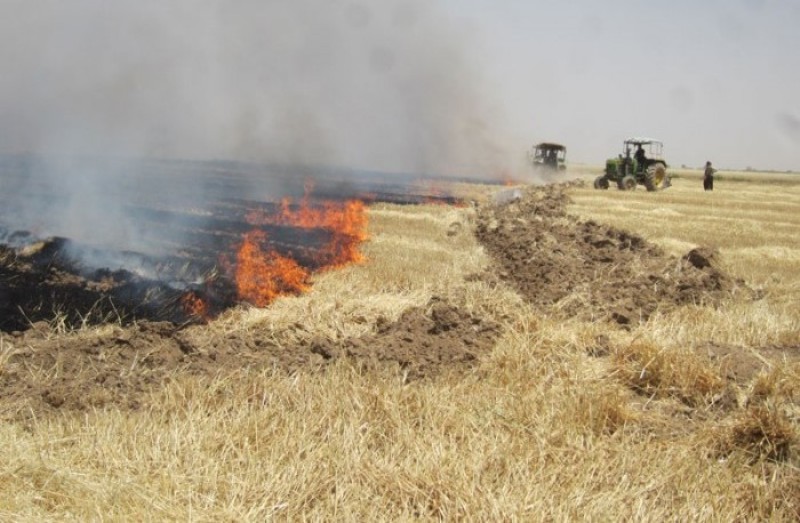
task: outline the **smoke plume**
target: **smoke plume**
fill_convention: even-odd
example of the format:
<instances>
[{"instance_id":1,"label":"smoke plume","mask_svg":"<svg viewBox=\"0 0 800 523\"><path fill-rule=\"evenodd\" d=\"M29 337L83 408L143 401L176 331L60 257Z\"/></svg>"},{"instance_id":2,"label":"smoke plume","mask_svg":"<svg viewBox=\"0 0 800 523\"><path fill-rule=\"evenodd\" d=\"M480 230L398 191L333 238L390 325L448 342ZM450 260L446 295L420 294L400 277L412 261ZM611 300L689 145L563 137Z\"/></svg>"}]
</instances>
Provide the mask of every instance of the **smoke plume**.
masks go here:
<instances>
[{"instance_id":1,"label":"smoke plume","mask_svg":"<svg viewBox=\"0 0 800 523\"><path fill-rule=\"evenodd\" d=\"M33 232L31 237L62 236L93 248L81 248L75 257L92 267L130 267L131 252L158 256L173 253L192 239L179 237L186 228L203 229L197 220L214 215L209 206L223 198L248 198L270 201L302 193L304 178L344 172L388 172L489 177L508 170L521 154L503 150L502 118L488 94L491 87L474 65L472 37L432 3L422 0L389 0L377 3L336 0L171 0L167 2L132 0L5 0L0 8L0 182L0 243L9 241L16 230Z\"/></svg>"},{"instance_id":2,"label":"smoke plume","mask_svg":"<svg viewBox=\"0 0 800 523\"><path fill-rule=\"evenodd\" d=\"M331 0L264 1L178 0L163 2L84 0L7 1L3 3L0 24L0 62L5 80L0 87L0 152L207 159L212 158L328 165L428 173L483 173L500 167L507 160L485 80L471 67L470 37L428 2L420 0L388 0L379 4Z\"/></svg>"}]
</instances>

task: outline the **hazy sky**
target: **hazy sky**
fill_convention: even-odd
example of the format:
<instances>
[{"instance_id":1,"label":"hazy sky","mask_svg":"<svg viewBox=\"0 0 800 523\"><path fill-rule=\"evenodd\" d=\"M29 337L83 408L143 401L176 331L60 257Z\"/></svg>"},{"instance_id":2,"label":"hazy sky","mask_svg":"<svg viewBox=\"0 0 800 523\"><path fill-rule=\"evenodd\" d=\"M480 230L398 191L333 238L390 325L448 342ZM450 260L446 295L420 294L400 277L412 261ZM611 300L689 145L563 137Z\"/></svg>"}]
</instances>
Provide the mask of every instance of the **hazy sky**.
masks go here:
<instances>
[{"instance_id":1,"label":"hazy sky","mask_svg":"<svg viewBox=\"0 0 800 523\"><path fill-rule=\"evenodd\" d=\"M696 166L708 159L725 168L800 169L800 0L676 0L659 2L639 0L573 0L566 2L467 0L440 0L475 38L476 56L503 105L510 137L528 136L531 142L547 139L566 143L572 160L599 164L610 153L621 151L621 140L631 135L651 136L665 141L665 154L669 163Z\"/></svg>"},{"instance_id":2,"label":"hazy sky","mask_svg":"<svg viewBox=\"0 0 800 523\"><path fill-rule=\"evenodd\" d=\"M334 165L430 173L486 173L501 170L510 158L517 158L502 130L505 124L491 105L492 93L482 85L483 74L472 35L463 33L460 21L440 5L426 0L383 0L375 3L346 0L68 0L0 0L0 152L31 151L43 153L238 159Z\"/></svg>"},{"instance_id":3,"label":"hazy sky","mask_svg":"<svg viewBox=\"0 0 800 523\"><path fill-rule=\"evenodd\" d=\"M522 168L526 150L535 142L549 139L567 144L570 160L596 164L621 151L621 141L630 135L645 135L664 140L668 163L697 166L709 159L722 168L800 169L800 0L604 1L547 2L500 0L172 0L165 2L134 0L0 0L0 153L21 151L286 161L421 172L489 174Z\"/></svg>"}]
</instances>

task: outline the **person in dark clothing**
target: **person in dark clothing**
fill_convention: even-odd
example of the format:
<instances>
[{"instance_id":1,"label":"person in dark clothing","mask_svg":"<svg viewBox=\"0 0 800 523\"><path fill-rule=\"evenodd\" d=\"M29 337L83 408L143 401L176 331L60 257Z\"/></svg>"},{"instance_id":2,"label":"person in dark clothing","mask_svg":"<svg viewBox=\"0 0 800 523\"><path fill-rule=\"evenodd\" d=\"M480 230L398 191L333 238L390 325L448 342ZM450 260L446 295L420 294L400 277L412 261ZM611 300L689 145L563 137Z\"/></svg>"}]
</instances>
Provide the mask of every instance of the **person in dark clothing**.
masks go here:
<instances>
[{"instance_id":1,"label":"person in dark clothing","mask_svg":"<svg viewBox=\"0 0 800 523\"><path fill-rule=\"evenodd\" d=\"M634 159L636 160L637 164L637 170L641 171L645 169L646 165L646 156L641 144L639 144L636 151L634 155Z\"/></svg>"},{"instance_id":2,"label":"person in dark clothing","mask_svg":"<svg viewBox=\"0 0 800 523\"><path fill-rule=\"evenodd\" d=\"M712 162L708 161L707 160L705 168L703 182L703 186L705 191L713 191L714 173L715 175L716 171L712 166Z\"/></svg>"},{"instance_id":3,"label":"person in dark clothing","mask_svg":"<svg viewBox=\"0 0 800 523\"><path fill-rule=\"evenodd\" d=\"M625 156L619 155L620 162L622 174L623 177L631 174L632 162L633 164L631 157L629 148L626 147Z\"/></svg>"},{"instance_id":4,"label":"person in dark clothing","mask_svg":"<svg viewBox=\"0 0 800 523\"><path fill-rule=\"evenodd\" d=\"M553 150L550 150L545 160L545 163L553 168L557 168L557 151Z\"/></svg>"}]
</instances>

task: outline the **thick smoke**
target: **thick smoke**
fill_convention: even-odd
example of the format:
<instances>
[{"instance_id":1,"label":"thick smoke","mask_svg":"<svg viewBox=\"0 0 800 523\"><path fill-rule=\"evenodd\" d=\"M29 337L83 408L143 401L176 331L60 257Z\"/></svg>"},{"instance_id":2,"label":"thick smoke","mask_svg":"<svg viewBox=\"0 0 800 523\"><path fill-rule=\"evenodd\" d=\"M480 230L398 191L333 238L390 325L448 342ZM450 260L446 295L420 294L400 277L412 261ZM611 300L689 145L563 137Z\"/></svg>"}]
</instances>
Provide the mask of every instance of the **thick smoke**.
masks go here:
<instances>
[{"instance_id":1,"label":"thick smoke","mask_svg":"<svg viewBox=\"0 0 800 523\"><path fill-rule=\"evenodd\" d=\"M471 66L470 36L423 0L389 0L379 4L325 0L266 1L174 0L167 2L84 0L3 1L0 23L0 59L4 80L0 88L0 151L138 157L211 158L316 164L429 173L488 173L504 166L505 153L484 79Z\"/></svg>"},{"instance_id":2,"label":"thick smoke","mask_svg":"<svg viewBox=\"0 0 800 523\"><path fill-rule=\"evenodd\" d=\"M522 154L502 150L501 116L488 96L490 86L473 65L472 36L425 0L389 0L379 3L327 0L171 0L167 2L132 0L5 0L0 7L0 161L0 244L16 230L33 231L33 238L57 235L114 252L169 254L182 240L173 233L187 222L197 227L196 216L211 216L207 203L229 196L267 200L302 191L303 177L350 170L490 177L507 170ZM89 266L125 266L84 248L78 255ZM219 174L229 175L222 161L236 161L236 182L221 188ZM286 175L287 166L306 166L305 174ZM153 215L158 209L169 209L174 214ZM147 220L138 219L146 208Z\"/></svg>"}]
</instances>

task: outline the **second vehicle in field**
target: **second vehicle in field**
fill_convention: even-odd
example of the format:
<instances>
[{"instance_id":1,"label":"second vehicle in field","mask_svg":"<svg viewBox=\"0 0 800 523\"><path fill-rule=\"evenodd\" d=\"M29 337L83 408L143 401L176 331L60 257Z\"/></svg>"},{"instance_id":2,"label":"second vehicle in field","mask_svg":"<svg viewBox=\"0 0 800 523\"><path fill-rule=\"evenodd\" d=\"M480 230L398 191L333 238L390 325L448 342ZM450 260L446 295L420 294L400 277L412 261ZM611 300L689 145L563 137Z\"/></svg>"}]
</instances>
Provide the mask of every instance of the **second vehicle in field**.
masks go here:
<instances>
[{"instance_id":1,"label":"second vehicle in field","mask_svg":"<svg viewBox=\"0 0 800 523\"><path fill-rule=\"evenodd\" d=\"M663 156L663 142L648 138L628 138L623 145L623 152L616 157L607 160L604 174L595 179L594 184L595 189L608 189L612 184L617 186L620 190L635 190L638 185L643 185L649 191L665 189L671 185L667 169L667 164Z\"/></svg>"},{"instance_id":2,"label":"second vehicle in field","mask_svg":"<svg viewBox=\"0 0 800 523\"><path fill-rule=\"evenodd\" d=\"M528 153L528 160L535 170L543 170L562 171L566 170L566 147L562 144L551 142L542 142L534 146Z\"/></svg>"}]
</instances>

